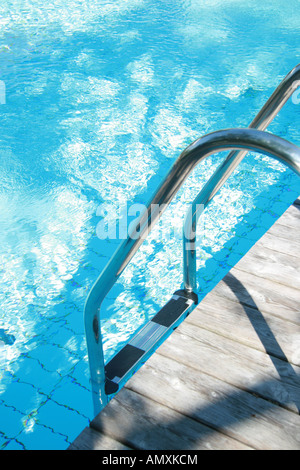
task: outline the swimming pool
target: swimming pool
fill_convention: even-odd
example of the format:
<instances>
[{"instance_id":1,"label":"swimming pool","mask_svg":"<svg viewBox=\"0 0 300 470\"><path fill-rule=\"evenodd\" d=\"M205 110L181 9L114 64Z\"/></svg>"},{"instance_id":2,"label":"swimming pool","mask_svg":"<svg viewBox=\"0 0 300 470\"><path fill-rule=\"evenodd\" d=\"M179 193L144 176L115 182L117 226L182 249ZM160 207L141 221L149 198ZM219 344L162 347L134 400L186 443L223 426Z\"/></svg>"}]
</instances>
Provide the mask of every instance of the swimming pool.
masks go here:
<instances>
[{"instance_id":1,"label":"swimming pool","mask_svg":"<svg viewBox=\"0 0 300 470\"><path fill-rule=\"evenodd\" d=\"M0 315L0 449L65 449L93 417L83 319L83 306L89 290L121 240L115 239L100 240L97 236L102 205L108 205L113 215L134 203L145 203L185 146L203 134L228 127L246 127L289 70L299 62L300 14L296 0L284 5L278 0L245 4L236 0L216 1L161 1L133 0L103 1L56 0L47 6L40 0L10 0L0 7L0 80L5 83L6 101L0 104L1 122L0 153L1 180L0 185L0 256L1 262ZM199 233L203 233L198 258L199 278L204 296L300 193L299 183L294 174L267 158L249 155L200 219ZM165 303L182 281L181 226L188 206L223 156L202 163L190 177L157 226L111 292L105 302L104 345L107 360L146 321ZM270 127L271 131L295 143L300 144L298 121L300 103L289 103Z\"/></svg>"}]
</instances>

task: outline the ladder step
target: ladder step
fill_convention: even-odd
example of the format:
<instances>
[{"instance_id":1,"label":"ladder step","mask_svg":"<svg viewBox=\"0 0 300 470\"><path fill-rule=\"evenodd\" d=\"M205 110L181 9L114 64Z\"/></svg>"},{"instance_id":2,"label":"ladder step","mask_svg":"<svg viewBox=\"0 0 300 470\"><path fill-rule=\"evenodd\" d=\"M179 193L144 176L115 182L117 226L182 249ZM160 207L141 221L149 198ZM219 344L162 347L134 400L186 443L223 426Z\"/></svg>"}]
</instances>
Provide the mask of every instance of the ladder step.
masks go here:
<instances>
[{"instance_id":1,"label":"ladder step","mask_svg":"<svg viewBox=\"0 0 300 470\"><path fill-rule=\"evenodd\" d=\"M128 380L159 346L186 317L193 309L197 303L197 295L180 290L175 292L169 302L155 315L153 319L146 324L108 363L105 367L106 380L105 387L105 391L106 395L112 395L118 391L121 383Z\"/></svg>"}]
</instances>

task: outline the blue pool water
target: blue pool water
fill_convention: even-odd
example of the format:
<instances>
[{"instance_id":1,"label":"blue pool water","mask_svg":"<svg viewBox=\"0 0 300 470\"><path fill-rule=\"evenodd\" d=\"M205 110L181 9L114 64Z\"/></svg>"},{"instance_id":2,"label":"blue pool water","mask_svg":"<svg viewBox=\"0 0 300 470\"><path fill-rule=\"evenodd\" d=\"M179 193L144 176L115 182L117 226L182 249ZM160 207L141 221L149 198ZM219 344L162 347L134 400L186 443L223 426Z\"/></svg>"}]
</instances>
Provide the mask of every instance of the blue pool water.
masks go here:
<instances>
[{"instance_id":1,"label":"blue pool water","mask_svg":"<svg viewBox=\"0 0 300 470\"><path fill-rule=\"evenodd\" d=\"M65 449L93 417L83 319L84 302L91 286L117 247L120 240L98 239L99 207L107 204L116 211L132 203L146 203L181 151L196 138L218 129L247 126L287 72L300 62L300 13L298 1L265 0L248 3L236 0L115 0L54 0L50 5L40 0L5 0L0 7L0 79L6 90L5 105L1 99L0 171L0 449ZM202 217L198 228L202 235L198 255L199 280L204 296L299 195L300 187L296 177L276 161L249 154ZM103 329L106 360L138 329L182 283L181 227L188 205L220 161L222 155L204 161L184 185L159 224L137 254L105 301ZM290 101L268 130L300 145L299 106Z\"/></svg>"}]
</instances>

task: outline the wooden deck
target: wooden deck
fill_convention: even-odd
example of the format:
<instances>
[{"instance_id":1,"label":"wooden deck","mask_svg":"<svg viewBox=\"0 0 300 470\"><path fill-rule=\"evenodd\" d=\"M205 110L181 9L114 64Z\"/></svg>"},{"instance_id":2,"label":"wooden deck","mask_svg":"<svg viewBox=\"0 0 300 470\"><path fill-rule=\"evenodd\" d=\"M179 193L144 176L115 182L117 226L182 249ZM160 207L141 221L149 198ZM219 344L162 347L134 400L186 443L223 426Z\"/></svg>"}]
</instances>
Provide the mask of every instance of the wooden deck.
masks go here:
<instances>
[{"instance_id":1,"label":"wooden deck","mask_svg":"<svg viewBox=\"0 0 300 470\"><path fill-rule=\"evenodd\" d=\"M279 220L201 303L149 360L129 381L121 391L78 437L68 449L73 450L113 450L134 449L157 450L200 450L205 449L220 450L281 449L300 450L300 274L300 203L298 199Z\"/></svg>"}]
</instances>

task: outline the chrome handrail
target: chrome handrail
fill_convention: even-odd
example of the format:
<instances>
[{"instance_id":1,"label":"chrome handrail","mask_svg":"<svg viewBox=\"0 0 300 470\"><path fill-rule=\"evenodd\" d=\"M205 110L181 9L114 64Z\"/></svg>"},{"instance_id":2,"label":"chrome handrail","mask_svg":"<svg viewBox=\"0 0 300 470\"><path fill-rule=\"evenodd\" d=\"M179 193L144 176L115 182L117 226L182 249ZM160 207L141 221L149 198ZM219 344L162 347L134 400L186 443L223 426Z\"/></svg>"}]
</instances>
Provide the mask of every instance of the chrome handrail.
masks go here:
<instances>
[{"instance_id":1,"label":"chrome handrail","mask_svg":"<svg viewBox=\"0 0 300 470\"><path fill-rule=\"evenodd\" d=\"M300 176L300 149L286 140L269 133L247 128L248 129L231 129L215 132L207 135L194 142L183 151L160 186L128 237L119 247L95 283L87 299L85 307L85 324L95 414L106 404L108 400L104 390L105 380L105 371L100 323L100 309L102 302L144 240L195 166L209 156L218 152L234 149L240 151L254 151L275 158L288 166ZM135 237L138 230L139 238Z\"/></svg>"},{"instance_id":2,"label":"chrome handrail","mask_svg":"<svg viewBox=\"0 0 300 470\"><path fill-rule=\"evenodd\" d=\"M214 173L210 178L194 200L187 214L183 228L183 265L184 287L187 291L193 291L197 288L196 275L196 226L199 218L203 211L209 204L215 195L221 188L248 152L246 151L232 151ZM300 85L300 64L293 69L288 74L279 85L249 126L249 128L264 131L278 114L285 104Z\"/></svg>"}]
</instances>

